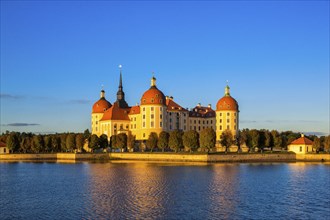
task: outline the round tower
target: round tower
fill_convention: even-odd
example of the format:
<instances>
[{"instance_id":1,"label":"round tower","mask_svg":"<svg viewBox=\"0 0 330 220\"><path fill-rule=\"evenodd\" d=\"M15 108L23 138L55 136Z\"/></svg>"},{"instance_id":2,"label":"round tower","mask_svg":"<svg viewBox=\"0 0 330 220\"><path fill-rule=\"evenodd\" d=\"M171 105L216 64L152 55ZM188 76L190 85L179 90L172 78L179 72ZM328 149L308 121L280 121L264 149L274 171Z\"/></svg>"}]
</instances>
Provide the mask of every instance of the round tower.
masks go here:
<instances>
[{"instance_id":1,"label":"round tower","mask_svg":"<svg viewBox=\"0 0 330 220\"><path fill-rule=\"evenodd\" d=\"M91 133L99 136L101 135L100 122L101 119L105 111L111 107L112 106L111 103L106 100L105 96L105 92L102 88L100 95L100 99L96 102L94 104L92 108L91 119Z\"/></svg>"},{"instance_id":2,"label":"round tower","mask_svg":"<svg viewBox=\"0 0 330 220\"><path fill-rule=\"evenodd\" d=\"M216 140L219 141L220 139L221 134L226 130L230 130L232 134L235 138L238 134L239 128L239 106L237 102L230 94L230 87L227 85L225 88L225 93L223 97L217 102L216 109Z\"/></svg>"}]
</instances>

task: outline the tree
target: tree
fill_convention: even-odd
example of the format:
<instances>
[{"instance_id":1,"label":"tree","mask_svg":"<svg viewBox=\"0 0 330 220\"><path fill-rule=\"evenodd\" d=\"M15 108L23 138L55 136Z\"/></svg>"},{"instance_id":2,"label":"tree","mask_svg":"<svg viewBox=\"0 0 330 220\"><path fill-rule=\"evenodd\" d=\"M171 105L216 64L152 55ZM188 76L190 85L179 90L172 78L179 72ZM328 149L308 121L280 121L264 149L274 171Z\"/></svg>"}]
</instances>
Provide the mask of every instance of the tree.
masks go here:
<instances>
[{"instance_id":1,"label":"tree","mask_svg":"<svg viewBox=\"0 0 330 220\"><path fill-rule=\"evenodd\" d=\"M157 145L161 150L162 148L162 152L164 152L164 150L168 147L169 139L169 134L168 132L162 131L159 135L159 137Z\"/></svg>"},{"instance_id":2,"label":"tree","mask_svg":"<svg viewBox=\"0 0 330 220\"><path fill-rule=\"evenodd\" d=\"M232 133L230 130L226 130L223 132L222 133L220 137L220 141L221 145L225 147L225 152L228 152L228 148L235 143L234 142L234 141Z\"/></svg>"},{"instance_id":3,"label":"tree","mask_svg":"<svg viewBox=\"0 0 330 220\"><path fill-rule=\"evenodd\" d=\"M94 134L91 136L90 147L91 148L94 150L99 148L100 147L99 142L99 137L95 134Z\"/></svg>"},{"instance_id":4,"label":"tree","mask_svg":"<svg viewBox=\"0 0 330 220\"><path fill-rule=\"evenodd\" d=\"M83 134L83 136L85 140L88 139L89 140L91 136L91 134L89 130L90 129L86 129Z\"/></svg>"},{"instance_id":5,"label":"tree","mask_svg":"<svg viewBox=\"0 0 330 220\"><path fill-rule=\"evenodd\" d=\"M51 144L52 142L52 148L53 152L60 152L61 150L61 139L59 135L52 135L51 139L52 138Z\"/></svg>"},{"instance_id":6,"label":"tree","mask_svg":"<svg viewBox=\"0 0 330 220\"><path fill-rule=\"evenodd\" d=\"M315 149L315 152L319 152L321 142L320 144L320 137L319 139L316 135L313 140L313 144L312 147L314 151Z\"/></svg>"},{"instance_id":7,"label":"tree","mask_svg":"<svg viewBox=\"0 0 330 220\"><path fill-rule=\"evenodd\" d=\"M180 151L178 150L182 148L183 148L182 132L178 130L173 130L175 131L171 131L169 135L169 147L176 152Z\"/></svg>"},{"instance_id":8,"label":"tree","mask_svg":"<svg viewBox=\"0 0 330 220\"><path fill-rule=\"evenodd\" d=\"M32 138L28 136L24 136L26 137L23 137L20 143L20 148L21 152L26 153L30 152L31 150L32 142Z\"/></svg>"},{"instance_id":9,"label":"tree","mask_svg":"<svg viewBox=\"0 0 330 220\"><path fill-rule=\"evenodd\" d=\"M44 145L42 136L40 135L35 135L34 137L33 135L32 150L34 153L38 153L42 152L42 149Z\"/></svg>"},{"instance_id":10,"label":"tree","mask_svg":"<svg viewBox=\"0 0 330 220\"><path fill-rule=\"evenodd\" d=\"M110 144L111 148L116 149L117 149L117 135L112 135L110 139Z\"/></svg>"},{"instance_id":11,"label":"tree","mask_svg":"<svg viewBox=\"0 0 330 220\"><path fill-rule=\"evenodd\" d=\"M259 147L259 143L260 137L258 130L254 129L252 129L251 131L250 129L251 142L251 146L250 151L252 151L254 149Z\"/></svg>"},{"instance_id":12,"label":"tree","mask_svg":"<svg viewBox=\"0 0 330 220\"><path fill-rule=\"evenodd\" d=\"M135 144L136 136L131 134L130 132L127 137L127 146L129 151L133 151L135 146Z\"/></svg>"},{"instance_id":13,"label":"tree","mask_svg":"<svg viewBox=\"0 0 330 220\"><path fill-rule=\"evenodd\" d=\"M121 152L124 152L126 147L127 147L127 135L125 133L121 133L117 135L117 140L116 138L117 146L117 147L121 149Z\"/></svg>"},{"instance_id":14,"label":"tree","mask_svg":"<svg viewBox=\"0 0 330 220\"><path fill-rule=\"evenodd\" d=\"M206 128L200 132L200 147L207 150L207 152L211 151L209 150L215 147L216 138L216 134L214 130L211 128Z\"/></svg>"},{"instance_id":15,"label":"tree","mask_svg":"<svg viewBox=\"0 0 330 220\"><path fill-rule=\"evenodd\" d=\"M66 142L67 134L64 133L60 135L61 145L61 152L66 152L67 150Z\"/></svg>"},{"instance_id":16,"label":"tree","mask_svg":"<svg viewBox=\"0 0 330 220\"><path fill-rule=\"evenodd\" d=\"M79 133L80 134L77 134L75 138L76 146L77 150L80 152L82 151L84 144L85 139L83 134Z\"/></svg>"},{"instance_id":17,"label":"tree","mask_svg":"<svg viewBox=\"0 0 330 220\"><path fill-rule=\"evenodd\" d=\"M109 146L108 139L107 135L106 134L102 134L99 139L100 148L103 148L104 149L108 147Z\"/></svg>"},{"instance_id":18,"label":"tree","mask_svg":"<svg viewBox=\"0 0 330 220\"><path fill-rule=\"evenodd\" d=\"M7 137L6 141L6 145L8 149L12 152L16 152L19 148L20 147L19 143L18 134L14 132L11 132Z\"/></svg>"},{"instance_id":19,"label":"tree","mask_svg":"<svg viewBox=\"0 0 330 220\"><path fill-rule=\"evenodd\" d=\"M330 135L329 135L325 137L323 145L324 149L325 152L329 152L330 150Z\"/></svg>"},{"instance_id":20,"label":"tree","mask_svg":"<svg viewBox=\"0 0 330 220\"><path fill-rule=\"evenodd\" d=\"M155 147L157 147L158 136L157 133L153 132L152 131L149 135L148 139L146 143L147 147L150 149L151 153Z\"/></svg>"},{"instance_id":21,"label":"tree","mask_svg":"<svg viewBox=\"0 0 330 220\"><path fill-rule=\"evenodd\" d=\"M185 148L189 149L190 153L191 152L195 149L198 149L199 145L199 133L197 131L193 130L189 130L189 131L184 132L182 139L183 139L183 144Z\"/></svg>"},{"instance_id":22,"label":"tree","mask_svg":"<svg viewBox=\"0 0 330 220\"><path fill-rule=\"evenodd\" d=\"M273 145L274 147L273 139L272 135L269 130L266 130L265 133L265 147L270 148L271 148L271 151L273 151Z\"/></svg>"},{"instance_id":23,"label":"tree","mask_svg":"<svg viewBox=\"0 0 330 220\"><path fill-rule=\"evenodd\" d=\"M76 148L75 143L76 145L75 140L75 134L71 133L67 135L66 140L66 148L71 152Z\"/></svg>"},{"instance_id":24,"label":"tree","mask_svg":"<svg viewBox=\"0 0 330 220\"><path fill-rule=\"evenodd\" d=\"M43 137L44 144L44 148L45 152L51 152L52 150L51 136L49 135L47 135Z\"/></svg>"}]
</instances>

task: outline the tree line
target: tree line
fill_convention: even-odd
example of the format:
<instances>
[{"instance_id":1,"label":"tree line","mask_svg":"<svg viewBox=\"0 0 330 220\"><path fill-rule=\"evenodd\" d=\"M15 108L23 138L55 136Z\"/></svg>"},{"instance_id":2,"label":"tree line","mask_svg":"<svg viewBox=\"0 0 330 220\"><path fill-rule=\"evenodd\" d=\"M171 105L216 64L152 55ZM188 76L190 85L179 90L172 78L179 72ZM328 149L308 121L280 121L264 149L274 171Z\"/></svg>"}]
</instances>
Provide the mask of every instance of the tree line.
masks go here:
<instances>
[{"instance_id":1,"label":"tree line","mask_svg":"<svg viewBox=\"0 0 330 220\"><path fill-rule=\"evenodd\" d=\"M109 138L104 134L99 137L94 134L92 136L88 129L81 133L71 133L49 134L45 135L29 133L9 132L0 135L0 141L5 143L11 152L22 153L45 153L68 152L83 152L87 149L94 151L99 151L103 149L117 150L122 152L129 151L147 151L151 152L156 151L190 152L199 151L208 152L212 151L216 144L221 144L227 153L229 147L233 145L238 146L238 152L244 147L248 147L250 152L257 150L262 152L266 149L271 151L275 148L279 149L286 150L288 145L294 140L300 137L300 133L289 131L280 132L275 130L270 131L263 129L259 130L255 129L244 129L240 131L238 137L234 137L229 130L223 132L218 143L216 141L216 132L211 128L206 128L199 133L193 130L184 132L177 130L169 132L163 131L158 135L152 131L146 141L137 141L134 135L130 134L121 133L117 135L113 135ZM318 137L314 135L305 136L313 141L313 148L315 152L323 151L330 152L330 135Z\"/></svg>"}]
</instances>

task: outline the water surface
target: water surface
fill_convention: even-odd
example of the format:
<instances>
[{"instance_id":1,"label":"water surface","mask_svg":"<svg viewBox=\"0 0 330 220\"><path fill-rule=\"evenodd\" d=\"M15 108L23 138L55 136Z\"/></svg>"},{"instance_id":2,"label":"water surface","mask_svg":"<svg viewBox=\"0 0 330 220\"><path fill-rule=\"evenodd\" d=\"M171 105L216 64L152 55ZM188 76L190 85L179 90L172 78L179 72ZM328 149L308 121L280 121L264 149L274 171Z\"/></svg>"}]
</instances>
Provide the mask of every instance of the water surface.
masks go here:
<instances>
[{"instance_id":1,"label":"water surface","mask_svg":"<svg viewBox=\"0 0 330 220\"><path fill-rule=\"evenodd\" d=\"M322 163L278 163L214 164L198 163L192 164L168 163L127 162L105 163L27 163L20 162L16 163L0 163L0 219L330 219L330 165Z\"/></svg>"}]
</instances>

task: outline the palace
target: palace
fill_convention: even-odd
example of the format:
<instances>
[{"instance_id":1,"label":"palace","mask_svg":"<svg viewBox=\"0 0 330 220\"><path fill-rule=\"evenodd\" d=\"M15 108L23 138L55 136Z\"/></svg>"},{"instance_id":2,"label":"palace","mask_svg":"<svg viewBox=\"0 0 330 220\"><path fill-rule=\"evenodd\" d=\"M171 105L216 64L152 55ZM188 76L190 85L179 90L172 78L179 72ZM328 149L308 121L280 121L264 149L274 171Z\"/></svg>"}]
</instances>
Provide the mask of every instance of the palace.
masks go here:
<instances>
[{"instance_id":1,"label":"palace","mask_svg":"<svg viewBox=\"0 0 330 220\"><path fill-rule=\"evenodd\" d=\"M223 97L219 99L216 105L216 110L211 109L211 105L205 106L198 105L190 110L184 108L174 101L173 97L165 96L161 90L156 87L156 78L152 76L150 88L144 92L141 98L140 103L135 106L129 106L125 99L125 94L123 90L122 73L120 69L120 77L117 95L117 100L112 104L105 99L105 90L101 90L100 99L92 106L91 121L92 134L100 135L105 134L110 138L113 135L123 133L135 135L136 140L147 140L151 131L159 134L163 131L169 132L175 130L187 131L190 130L195 130L199 132L206 128L213 128L216 132L216 138L218 142L222 133L226 130L230 130L234 136L238 136L239 122L239 107L237 102L230 94L230 89L228 85L225 88L225 93Z\"/></svg>"}]
</instances>

